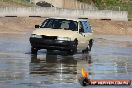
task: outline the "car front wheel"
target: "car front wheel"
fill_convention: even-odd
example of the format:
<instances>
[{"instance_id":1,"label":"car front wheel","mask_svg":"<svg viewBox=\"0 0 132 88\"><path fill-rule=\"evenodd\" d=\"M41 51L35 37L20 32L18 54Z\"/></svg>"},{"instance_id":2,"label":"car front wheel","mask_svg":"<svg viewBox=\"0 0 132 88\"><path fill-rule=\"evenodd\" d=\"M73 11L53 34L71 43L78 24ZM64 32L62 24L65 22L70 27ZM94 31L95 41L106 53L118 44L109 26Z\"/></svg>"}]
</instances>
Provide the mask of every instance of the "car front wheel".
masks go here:
<instances>
[{"instance_id":1,"label":"car front wheel","mask_svg":"<svg viewBox=\"0 0 132 88\"><path fill-rule=\"evenodd\" d=\"M38 49L33 47L31 47L31 54L37 54Z\"/></svg>"},{"instance_id":2,"label":"car front wheel","mask_svg":"<svg viewBox=\"0 0 132 88\"><path fill-rule=\"evenodd\" d=\"M68 54L72 55L76 53L77 53L77 45L72 49L68 50Z\"/></svg>"}]
</instances>

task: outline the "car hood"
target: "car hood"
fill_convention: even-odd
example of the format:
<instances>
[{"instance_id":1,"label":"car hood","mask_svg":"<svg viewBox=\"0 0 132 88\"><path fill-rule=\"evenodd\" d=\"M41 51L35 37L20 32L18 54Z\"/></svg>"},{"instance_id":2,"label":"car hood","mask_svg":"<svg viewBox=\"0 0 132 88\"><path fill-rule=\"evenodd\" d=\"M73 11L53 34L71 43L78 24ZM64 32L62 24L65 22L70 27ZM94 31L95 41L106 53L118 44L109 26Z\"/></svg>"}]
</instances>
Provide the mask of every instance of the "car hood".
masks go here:
<instances>
[{"instance_id":1,"label":"car hood","mask_svg":"<svg viewBox=\"0 0 132 88\"><path fill-rule=\"evenodd\" d=\"M34 30L32 34L41 35L50 36L54 36L65 37L69 37L75 39L73 36L75 36L77 32L69 30L59 29L43 28L39 29Z\"/></svg>"}]
</instances>

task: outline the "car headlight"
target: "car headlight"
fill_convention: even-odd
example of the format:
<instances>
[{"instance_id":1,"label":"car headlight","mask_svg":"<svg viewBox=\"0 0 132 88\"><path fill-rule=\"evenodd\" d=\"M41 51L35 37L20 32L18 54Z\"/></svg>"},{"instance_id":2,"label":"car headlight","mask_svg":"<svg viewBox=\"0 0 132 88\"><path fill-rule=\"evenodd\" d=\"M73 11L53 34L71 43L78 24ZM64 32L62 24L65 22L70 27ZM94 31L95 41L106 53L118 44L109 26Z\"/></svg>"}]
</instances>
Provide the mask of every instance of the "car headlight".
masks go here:
<instances>
[{"instance_id":1,"label":"car headlight","mask_svg":"<svg viewBox=\"0 0 132 88\"><path fill-rule=\"evenodd\" d=\"M65 37L57 37L57 40L62 40L67 41L71 41L71 38Z\"/></svg>"},{"instance_id":2,"label":"car headlight","mask_svg":"<svg viewBox=\"0 0 132 88\"><path fill-rule=\"evenodd\" d=\"M31 37L34 38L42 38L42 36L40 35L32 34Z\"/></svg>"}]
</instances>

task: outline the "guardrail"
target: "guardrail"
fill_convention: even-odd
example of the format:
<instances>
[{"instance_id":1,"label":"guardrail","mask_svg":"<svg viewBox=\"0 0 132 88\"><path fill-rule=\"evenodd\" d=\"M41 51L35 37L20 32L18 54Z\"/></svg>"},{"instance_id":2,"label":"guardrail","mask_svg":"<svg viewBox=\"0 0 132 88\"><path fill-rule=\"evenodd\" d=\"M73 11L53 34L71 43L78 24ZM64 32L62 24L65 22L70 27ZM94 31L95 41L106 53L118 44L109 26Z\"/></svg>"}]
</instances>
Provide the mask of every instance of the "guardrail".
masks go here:
<instances>
[{"instance_id":1,"label":"guardrail","mask_svg":"<svg viewBox=\"0 0 132 88\"><path fill-rule=\"evenodd\" d=\"M126 11L119 11L103 10L82 10L70 9L66 9L52 8L34 7L23 7L25 8L21 7L20 8L14 7L2 7L4 8L0 8L0 17L10 17L12 16L16 17L14 16L21 17L36 17L34 16L39 17L64 17L79 18L83 18L81 17L92 19L108 19L118 21L128 21L128 12Z\"/></svg>"}]
</instances>

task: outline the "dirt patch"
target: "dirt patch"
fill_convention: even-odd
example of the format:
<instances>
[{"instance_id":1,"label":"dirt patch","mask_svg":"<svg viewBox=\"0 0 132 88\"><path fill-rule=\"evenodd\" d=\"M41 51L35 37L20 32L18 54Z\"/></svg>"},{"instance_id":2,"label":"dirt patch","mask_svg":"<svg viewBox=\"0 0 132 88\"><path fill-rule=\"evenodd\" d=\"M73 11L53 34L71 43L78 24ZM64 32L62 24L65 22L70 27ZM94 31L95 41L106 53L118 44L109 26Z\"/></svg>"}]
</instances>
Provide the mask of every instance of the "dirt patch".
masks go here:
<instances>
[{"instance_id":1,"label":"dirt patch","mask_svg":"<svg viewBox=\"0 0 132 88\"><path fill-rule=\"evenodd\" d=\"M43 21L44 17L43 19L41 18L23 18L15 17L17 18L6 17L2 17L4 18L0 18L0 32L9 32L7 33L14 32L29 32L33 30L34 30L34 26L35 24L39 24Z\"/></svg>"},{"instance_id":2,"label":"dirt patch","mask_svg":"<svg viewBox=\"0 0 132 88\"><path fill-rule=\"evenodd\" d=\"M90 20L91 25L95 34L114 34L118 35L116 34L121 35L127 35L125 34L130 35L132 34L132 21L125 22L121 21L114 21L100 20Z\"/></svg>"},{"instance_id":3,"label":"dirt patch","mask_svg":"<svg viewBox=\"0 0 132 88\"><path fill-rule=\"evenodd\" d=\"M36 18L30 17L32 18L26 17L28 18L22 17L21 18L19 17L14 18L8 17L4 17L0 18L0 33L5 32L9 33L13 32L17 32L15 33L20 32L18 33L22 32L26 32L24 33L31 32L35 29L34 26L34 25L39 24L41 24L45 18L41 18L37 17ZM129 35L132 35L132 21L124 22L115 21L99 20L90 20L90 23L95 34L110 34L127 35L125 34Z\"/></svg>"}]
</instances>

